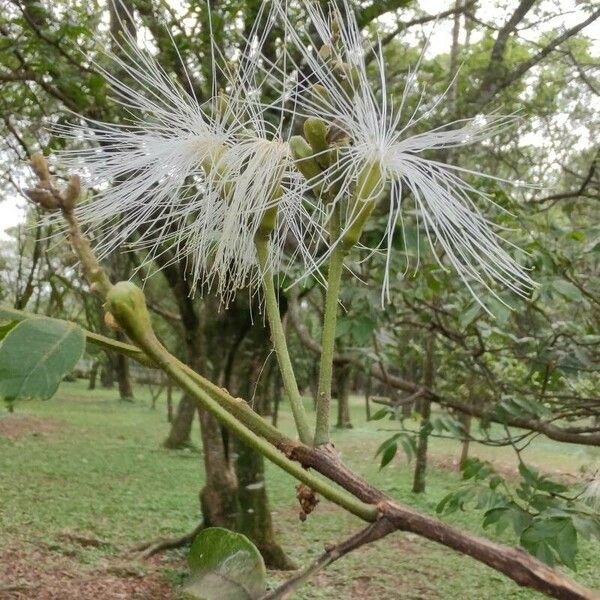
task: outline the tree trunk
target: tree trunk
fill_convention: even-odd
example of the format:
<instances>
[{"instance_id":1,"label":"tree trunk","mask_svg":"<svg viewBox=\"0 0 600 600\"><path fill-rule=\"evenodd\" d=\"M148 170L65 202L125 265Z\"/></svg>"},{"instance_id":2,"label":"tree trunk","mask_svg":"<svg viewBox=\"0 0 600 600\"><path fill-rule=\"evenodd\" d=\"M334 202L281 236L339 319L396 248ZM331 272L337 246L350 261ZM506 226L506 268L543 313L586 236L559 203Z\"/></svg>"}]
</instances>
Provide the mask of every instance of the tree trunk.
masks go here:
<instances>
[{"instance_id":1,"label":"tree trunk","mask_svg":"<svg viewBox=\"0 0 600 600\"><path fill-rule=\"evenodd\" d=\"M100 366L100 362L96 360L92 364L89 375L89 382L88 389L93 391L96 387L97 376Z\"/></svg>"},{"instance_id":2,"label":"tree trunk","mask_svg":"<svg viewBox=\"0 0 600 600\"><path fill-rule=\"evenodd\" d=\"M236 529L240 526L243 511L244 529L257 546L265 548L265 559L268 565L280 568L286 563L282 558L283 550L277 548L269 510L264 478L264 464L260 455L252 449L237 448L237 452L241 457L235 473L228 442L218 422L204 410L198 408L205 474L204 486L200 493L204 525L214 525ZM200 373L207 374L207 361L203 351L207 347L215 348L210 358L215 371L220 371L223 385L229 388L227 379L231 378L231 370L238 366L235 355L245 336L236 317L249 315L248 307L232 307L224 314L208 300L204 302L202 312L198 311L191 296L184 264L169 264L168 257L163 256L165 263L161 268L177 301L185 336L187 364ZM229 351L224 352L222 343L227 337L227 327L232 328L234 341ZM261 344L252 348L265 350L269 347L267 334L263 333ZM238 477L244 481L244 490L239 490ZM182 398L178 412L186 406ZM249 368L246 372L245 382L249 383ZM258 357L263 353L254 351L251 355ZM179 414L172 423L173 433ZM263 355L259 361L262 365L267 355ZM237 445L237 441L232 440L231 445ZM277 405L273 412L276 419Z\"/></svg>"},{"instance_id":3,"label":"tree trunk","mask_svg":"<svg viewBox=\"0 0 600 600\"><path fill-rule=\"evenodd\" d=\"M336 371L337 403L338 410L337 417L337 427L348 429L352 428L349 407L349 400L351 385L351 368L347 365L346 365L336 367Z\"/></svg>"},{"instance_id":4,"label":"tree trunk","mask_svg":"<svg viewBox=\"0 0 600 600\"><path fill-rule=\"evenodd\" d=\"M167 384L166 382L167 390L167 422L172 424L173 420L173 402L172 395L173 387L171 379L167 379Z\"/></svg>"},{"instance_id":5,"label":"tree trunk","mask_svg":"<svg viewBox=\"0 0 600 600\"><path fill-rule=\"evenodd\" d=\"M262 455L253 448L236 439L233 439L240 511L238 526L238 530L249 537L261 552L267 566L274 569L288 570L297 568L287 556L276 540L272 520L265 479L265 463ZM230 380L224 382L242 397L254 398L253 407L256 412L265 416L269 409L270 401L268 397L270 390L278 384L278 373L273 373L273 377L267 378L261 375L265 361L268 356L269 340L267 330L260 328L245 336L246 348L243 352L242 344L236 349L235 362L236 368L232 371ZM277 411L277 403L272 412Z\"/></svg>"},{"instance_id":6,"label":"tree trunk","mask_svg":"<svg viewBox=\"0 0 600 600\"><path fill-rule=\"evenodd\" d=\"M133 401L134 397L130 373L128 360L126 356L119 353L116 360L116 370L120 399L129 402Z\"/></svg>"},{"instance_id":7,"label":"tree trunk","mask_svg":"<svg viewBox=\"0 0 600 600\"><path fill-rule=\"evenodd\" d=\"M421 424L418 436L414 474L413 487L413 493L424 493L426 485L426 479L428 440L431 428L430 416L431 414L431 401L426 398L421 398L419 402L419 411L421 415ZM423 378L424 386L430 389L433 385L434 373L435 333L429 333L426 344L426 352L424 361Z\"/></svg>"},{"instance_id":8,"label":"tree trunk","mask_svg":"<svg viewBox=\"0 0 600 600\"><path fill-rule=\"evenodd\" d=\"M369 421L371 417L370 396L371 392L371 388L372 382L370 374L366 377L365 388L365 404L366 420Z\"/></svg>"},{"instance_id":9,"label":"tree trunk","mask_svg":"<svg viewBox=\"0 0 600 600\"><path fill-rule=\"evenodd\" d=\"M171 413L170 417L171 427L167 438L163 443L164 448L174 449L181 448L189 445L191 441L191 430L197 406L194 399L184 394L179 402L174 419Z\"/></svg>"},{"instance_id":10,"label":"tree trunk","mask_svg":"<svg viewBox=\"0 0 600 600\"><path fill-rule=\"evenodd\" d=\"M238 481L238 497L240 505L240 516L238 524L238 531L249 537L257 547L269 568L283 570L290 570L298 568L288 557L276 540L274 531L265 481L263 456L257 451L236 439L234 445L236 458L235 465Z\"/></svg>"},{"instance_id":11,"label":"tree trunk","mask_svg":"<svg viewBox=\"0 0 600 600\"><path fill-rule=\"evenodd\" d=\"M459 470L462 470L464 467L469 455L470 439L471 421L472 419L470 415L463 415L462 419L463 428L465 432L465 435L462 441L461 452L459 462Z\"/></svg>"},{"instance_id":12,"label":"tree trunk","mask_svg":"<svg viewBox=\"0 0 600 600\"><path fill-rule=\"evenodd\" d=\"M198 408L203 451L205 478L205 484L200 493L200 499L205 526L216 526L236 530L240 512L240 507L237 495L237 482L235 473L232 466L219 423L205 410Z\"/></svg>"},{"instance_id":13,"label":"tree trunk","mask_svg":"<svg viewBox=\"0 0 600 600\"><path fill-rule=\"evenodd\" d=\"M109 353L106 361L103 362L100 373L100 381L103 388L110 388L114 387L114 378L115 376L112 358Z\"/></svg>"}]
</instances>

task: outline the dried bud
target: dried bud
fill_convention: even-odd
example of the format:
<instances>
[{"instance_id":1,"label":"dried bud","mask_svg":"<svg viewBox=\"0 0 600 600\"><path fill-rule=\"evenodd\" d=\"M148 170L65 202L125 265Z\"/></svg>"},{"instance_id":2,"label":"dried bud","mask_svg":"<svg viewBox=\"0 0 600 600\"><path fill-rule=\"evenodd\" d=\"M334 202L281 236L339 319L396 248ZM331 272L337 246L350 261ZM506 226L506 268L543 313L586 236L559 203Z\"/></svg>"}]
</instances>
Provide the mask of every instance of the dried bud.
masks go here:
<instances>
[{"instance_id":1,"label":"dried bud","mask_svg":"<svg viewBox=\"0 0 600 600\"><path fill-rule=\"evenodd\" d=\"M36 187L36 188L25 190L25 194L36 204L47 210L56 210L61 206L59 201L50 191Z\"/></svg>"},{"instance_id":2,"label":"dried bud","mask_svg":"<svg viewBox=\"0 0 600 600\"><path fill-rule=\"evenodd\" d=\"M45 158L41 152L35 152L31 157L31 165L34 172L39 179L43 182L49 181L50 175L47 162Z\"/></svg>"},{"instance_id":3,"label":"dried bud","mask_svg":"<svg viewBox=\"0 0 600 600\"><path fill-rule=\"evenodd\" d=\"M119 330L120 328L112 313L111 313L107 311L104 315L104 322L106 326L110 329L115 330Z\"/></svg>"},{"instance_id":4,"label":"dried bud","mask_svg":"<svg viewBox=\"0 0 600 600\"><path fill-rule=\"evenodd\" d=\"M332 47L327 44L323 44L319 50L319 54L320 58L324 60L328 60L332 55Z\"/></svg>"},{"instance_id":5,"label":"dried bud","mask_svg":"<svg viewBox=\"0 0 600 600\"><path fill-rule=\"evenodd\" d=\"M62 206L64 210L69 211L73 209L79 198L81 190L81 186L80 179L78 175L74 175L70 177L68 185L66 189L62 195Z\"/></svg>"},{"instance_id":6,"label":"dried bud","mask_svg":"<svg viewBox=\"0 0 600 600\"><path fill-rule=\"evenodd\" d=\"M296 496L300 504L301 510L299 516L301 521L305 521L308 515L315 510L319 500L315 492L308 486L302 483L301 483L296 486Z\"/></svg>"},{"instance_id":7,"label":"dried bud","mask_svg":"<svg viewBox=\"0 0 600 600\"><path fill-rule=\"evenodd\" d=\"M351 141L351 137L347 131L341 126L334 122L329 127L327 132L326 139L327 143L331 145L342 146L349 145Z\"/></svg>"}]
</instances>

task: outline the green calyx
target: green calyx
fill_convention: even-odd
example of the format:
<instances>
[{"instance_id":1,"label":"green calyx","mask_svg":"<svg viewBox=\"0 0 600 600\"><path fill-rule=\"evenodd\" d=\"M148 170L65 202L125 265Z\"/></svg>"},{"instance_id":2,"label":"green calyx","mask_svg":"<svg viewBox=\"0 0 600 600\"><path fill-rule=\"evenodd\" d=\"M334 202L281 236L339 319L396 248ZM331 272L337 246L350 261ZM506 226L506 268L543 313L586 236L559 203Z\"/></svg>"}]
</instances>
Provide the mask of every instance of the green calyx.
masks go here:
<instances>
[{"instance_id":1,"label":"green calyx","mask_svg":"<svg viewBox=\"0 0 600 600\"><path fill-rule=\"evenodd\" d=\"M383 193L384 182L382 169L379 161L375 161L364 166L357 178L355 193L355 202L365 202L371 200L375 200Z\"/></svg>"},{"instance_id":2,"label":"green calyx","mask_svg":"<svg viewBox=\"0 0 600 600\"><path fill-rule=\"evenodd\" d=\"M311 90L314 95L314 100L321 108L325 110L332 105L332 100L330 92L327 88L320 84L312 84Z\"/></svg>"},{"instance_id":3,"label":"green calyx","mask_svg":"<svg viewBox=\"0 0 600 600\"><path fill-rule=\"evenodd\" d=\"M268 208L267 208L263 216L255 236L255 240L263 239L267 239L276 227L277 221L278 206L276 204ZM278 188L276 199L280 198L282 189Z\"/></svg>"},{"instance_id":4,"label":"green calyx","mask_svg":"<svg viewBox=\"0 0 600 600\"><path fill-rule=\"evenodd\" d=\"M380 195L382 194L384 186L384 179L380 163L375 161L366 165L359 174L356 184L354 196L352 200L351 225L347 230L343 238L344 245L351 246L357 243L361 235L365 225L375 206Z\"/></svg>"}]
</instances>

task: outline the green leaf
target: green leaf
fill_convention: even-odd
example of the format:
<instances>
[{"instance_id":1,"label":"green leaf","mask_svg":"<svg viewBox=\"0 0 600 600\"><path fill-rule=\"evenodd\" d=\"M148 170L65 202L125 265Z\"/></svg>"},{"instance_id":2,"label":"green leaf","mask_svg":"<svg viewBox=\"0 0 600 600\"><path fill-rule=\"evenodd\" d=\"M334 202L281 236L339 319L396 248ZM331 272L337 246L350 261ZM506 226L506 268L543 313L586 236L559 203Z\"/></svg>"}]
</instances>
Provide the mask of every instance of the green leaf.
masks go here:
<instances>
[{"instance_id":1,"label":"green leaf","mask_svg":"<svg viewBox=\"0 0 600 600\"><path fill-rule=\"evenodd\" d=\"M510 308L494 298L490 298L487 304L488 308L495 318L498 325L501 328L505 326L511 314Z\"/></svg>"},{"instance_id":2,"label":"green leaf","mask_svg":"<svg viewBox=\"0 0 600 600\"><path fill-rule=\"evenodd\" d=\"M395 456L397 452L397 443L393 442L387 446L383 452L380 465L380 469L383 469L386 465L390 463Z\"/></svg>"},{"instance_id":3,"label":"green leaf","mask_svg":"<svg viewBox=\"0 0 600 600\"><path fill-rule=\"evenodd\" d=\"M521 475L526 482L528 484L534 487L537 487L539 476L537 470L529 466L524 463L520 463L518 468Z\"/></svg>"},{"instance_id":4,"label":"green leaf","mask_svg":"<svg viewBox=\"0 0 600 600\"><path fill-rule=\"evenodd\" d=\"M600 516L596 516L581 513L573 515L573 523L578 533L582 535L587 539L591 538L593 536L600 540Z\"/></svg>"},{"instance_id":5,"label":"green leaf","mask_svg":"<svg viewBox=\"0 0 600 600\"><path fill-rule=\"evenodd\" d=\"M196 537L189 552L188 561L191 577L184 590L190 597L205 600L253 600L262 596L266 590L266 571L263 559L256 547L244 535L221 528L207 528Z\"/></svg>"},{"instance_id":6,"label":"green leaf","mask_svg":"<svg viewBox=\"0 0 600 600\"><path fill-rule=\"evenodd\" d=\"M553 281L553 287L557 292L568 300L579 301L583 300L583 296L581 291L572 283L568 281L561 279L557 279Z\"/></svg>"},{"instance_id":7,"label":"green leaf","mask_svg":"<svg viewBox=\"0 0 600 600\"><path fill-rule=\"evenodd\" d=\"M26 320L13 327L5 336L0 346L0 398L11 400L30 398L48 399L54 395L64 375L71 371L82 355L85 347L85 336L80 327L75 324L48 318L36 318Z\"/></svg>"},{"instance_id":8,"label":"green leaf","mask_svg":"<svg viewBox=\"0 0 600 600\"><path fill-rule=\"evenodd\" d=\"M4 339L9 332L18 324L18 321L10 321L6 322L0 323L0 342Z\"/></svg>"},{"instance_id":9,"label":"green leaf","mask_svg":"<svg viewBox=\"0 0 600 600\"><path fill-rule=\"evenodd\" d=\"M372 421L376 420L380 420L387 416L391 413L390 409L386 407L380 409L373 414L370 418L369 420Z\"/></svg>"},{"instance_id":10,"label":"green leaf","mask_svg":"<svg viewBox=\"0 0 600 600\"><path fill-rule=\"evenodd\" d=\"M473 303L468 309L461 313L459 320L461 327L465 328L475 321L475 320L482 312L481 306L477 303Z\"/></svg>"},{"instance_id":11,"label":"green leaf","mask_svg":"<svg viewBox=\"0 0 600 600\"><path fill-rule=\"evenodd\" d=\"M376 322L368 316L361 316L356 318L352 321L351 330L352 335L356 343L360 345L364 345L368 343L376 326Z\"/></svg>"},{"instance_id":12,"label":"green leaf","mask_svg":"<svg viewBox=\"0 0 600 600\"><path fill-rule=\"evenodd\" d=\"M336 324L336 330L335 337L338 338L342 337L350 332L352 327L352 320L348 318L338 318Z\"/></svg>"},{"instance_id":13,"label":"green leaf","mask_svg":"<svg viewBox=\"0 0 600 600\"><path fill-rule=\"evenodd\" d=\"M545 519L537 519L528 527L523 532L520 539L521 545L538 558L551 566L559 561L575 570L575 556L577 552L577 532L571 518L565 517L552 517Z\"/></svg>"}]
</instances>

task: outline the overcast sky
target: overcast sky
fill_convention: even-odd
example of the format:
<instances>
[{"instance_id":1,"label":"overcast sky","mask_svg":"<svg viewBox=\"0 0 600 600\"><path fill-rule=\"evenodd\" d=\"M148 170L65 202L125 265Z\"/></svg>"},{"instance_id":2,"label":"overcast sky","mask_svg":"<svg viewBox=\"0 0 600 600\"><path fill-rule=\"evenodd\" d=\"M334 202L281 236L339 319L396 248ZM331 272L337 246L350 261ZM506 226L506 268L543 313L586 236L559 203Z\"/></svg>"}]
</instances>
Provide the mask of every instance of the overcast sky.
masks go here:
<instances>
[{"instance_id":1,"label":"overcast sky","mask_svg":"<svg viewBox=\"0 0 600 600\"><path fill-rule=\"evenodd\" d=\"M23 221L26 201L15 194L0 202L0 239L7 239L5 230ZM435 26L435 35L429 36L429 52L433 55L447 51L451 41L451 33L452 23L451 19L447 19L437 24L428 23L422 28L414 31L415 35L427 36ZM562 26L570 27L585 18L585 13L577 8L574 0L563 0L561 7L564 16L544 23L544 29ZM454 4L454 0L420 0L419 5L425 11L431 14L444 11ZM492 0L483 0L479 6L487 4L493 10L485 10L485 21L501 23L507 19L507 11L500 9L494 9ZM595 39L595 49L600 51L600 32L597 28L594 32L592 26L585 29L585 34ZM539 33L539 29L526 32L522 32L523 37L535 39ZM172 5L178 4L177 0L171 0ZM509 8L513 8L513 3L508 3ZM550 1L550 6L555 6L554 2ZM528 143L532 142L529 138Z\"/></svg>"}]
</instances>

